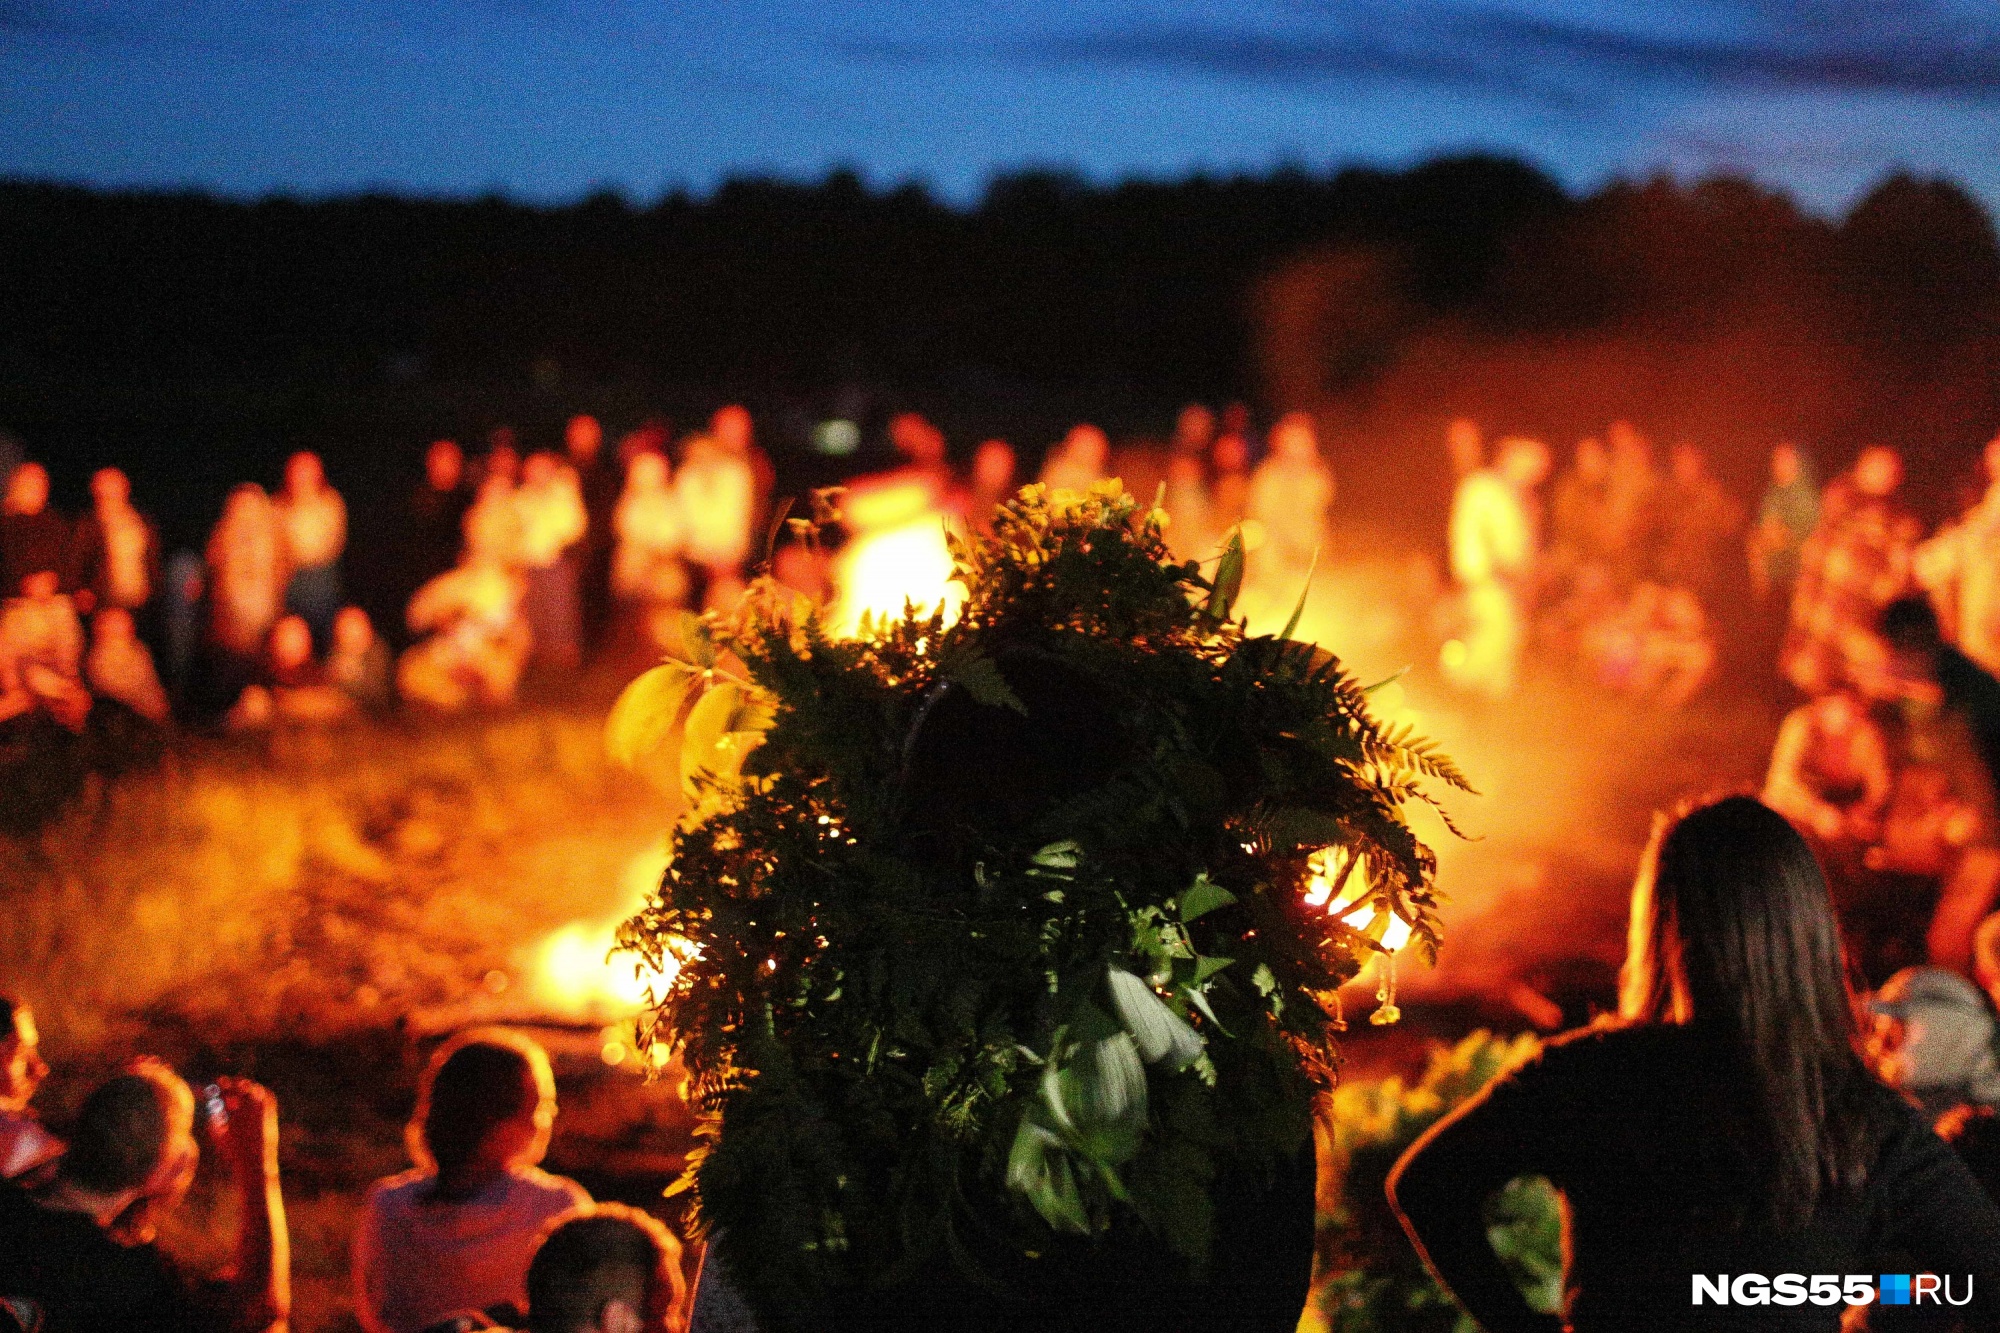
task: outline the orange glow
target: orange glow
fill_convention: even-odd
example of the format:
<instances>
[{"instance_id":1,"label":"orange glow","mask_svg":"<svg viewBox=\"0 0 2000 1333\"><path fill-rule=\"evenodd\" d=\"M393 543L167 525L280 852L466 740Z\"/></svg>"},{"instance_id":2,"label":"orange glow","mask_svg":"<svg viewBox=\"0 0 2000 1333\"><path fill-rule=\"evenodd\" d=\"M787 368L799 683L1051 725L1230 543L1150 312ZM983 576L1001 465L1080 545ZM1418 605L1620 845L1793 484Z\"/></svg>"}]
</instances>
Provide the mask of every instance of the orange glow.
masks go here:
<instances>
[{"instance_id":1,"label":"orange glow","mask_svg":"<svg viewBox=\"0 0 2000 1333\"><path fill-rule=\"evenodd\" d=\"M649 987L657 993L678 969L671 961L665 975L637 975L633 955L615 954L617 924L639 909L658 885L668 860L662 843L634 855L623 871L624 907L606 918L571 922L546 936L534 947L529 973L535 998L553 1014L586 1022L630 1018L646 1004Z\"/></svg>"},{"instance_id":2,"label":"orange glow","mask_svg":"<svg viewBox=\"0 0 2000 1333\"><path fill-rule=\"evenodd\" d=\"M1363 864L1350 864L1350 854L1343 848L1327 847L1314 854L1309 862L1311 872L1305 895L1306 905L1325 908L1329 915L1337 916L1347 926L1365 934L1370 934L1379 910L1372 898L1373 890ZM1380 944L1392 954L1406 945L1412 933L1408 923L1392 913L1380 934Z\"/></svg>"},{"instance_id":3,"label":"orange glow","mask_svg":"<svg viewBox=\"0 0 2000 1333\"><path fill-rule=\"evenodd\" d=\"M848 515L859 531L835 560L834 581L838 591L829 629L836 637L851 638L858 634L862 617L869 614L877 621L901 618L907 602L926 615L943 605L948 621L955 618L964 596L963 588L951 581L952 563L933 487L926 481L916 479L886 484L848 502Z\"/></svg>"}]
</instances>

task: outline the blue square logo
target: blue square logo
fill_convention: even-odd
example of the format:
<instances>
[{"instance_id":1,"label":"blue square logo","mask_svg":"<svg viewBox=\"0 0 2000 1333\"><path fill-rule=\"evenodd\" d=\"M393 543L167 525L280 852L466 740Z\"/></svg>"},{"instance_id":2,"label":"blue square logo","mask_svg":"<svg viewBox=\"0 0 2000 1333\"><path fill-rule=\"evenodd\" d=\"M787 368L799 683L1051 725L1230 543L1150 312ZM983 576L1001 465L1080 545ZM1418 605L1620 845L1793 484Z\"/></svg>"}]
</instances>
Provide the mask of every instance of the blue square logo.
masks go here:
<instances>
[{"instance_id":1,"label":"blue square logo","mask_svg":"<svg viewBox=\"0 0 2000 1333\"><path fill-rule=\"evenodd\" d=\"M1898 1275L1881 1275L1879 1279L1878 1292L1878 1303L1885 1305L1907 1305L1911 1303L1911 1276L1907 1274Z\"/></svg>"}]
</instances>

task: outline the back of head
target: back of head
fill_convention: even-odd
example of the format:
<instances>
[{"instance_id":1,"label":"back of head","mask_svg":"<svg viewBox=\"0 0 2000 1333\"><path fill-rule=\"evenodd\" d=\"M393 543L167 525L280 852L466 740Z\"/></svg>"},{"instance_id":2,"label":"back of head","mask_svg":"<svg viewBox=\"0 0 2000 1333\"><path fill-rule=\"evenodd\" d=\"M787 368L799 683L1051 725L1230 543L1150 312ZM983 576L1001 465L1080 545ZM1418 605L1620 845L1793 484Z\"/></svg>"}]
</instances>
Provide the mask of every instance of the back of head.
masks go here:
<instances>
[{"instance_id":1,"label":"back of head","mask_svg":"<svg viewBox=\"0 0 2000 1333\"><path fill-rule=\"evenodd\" d=\"M83 1189L101 1195L112 1195L144 1186L159 1168L177 1128L178 1100L186 1098L191 1116L192 1097L179 1079L162 1069L122 1074L109 1079L89 1095L72 1130L58 1173L63 1179Z\"/></svg>"},{"instance_id":2,"label":"back of head","mask_svg":"<svg viewBox=\"0 0 2000 1333\"><path fill-rule=\"evenodd\" d=\"M462 1033L441 1045L433 1055L420 1082L418 1102L410 1127L411 1154L446 1178L458 1176L477 1161L497 1128L536 1117L538 1129L542 1107L553 1104L554 1084L546 1052L530 1038L502 1029L480 1029Z\"/></svg>"},{"instance_id":3,"label":"back of head","mask_svg":"<svg viewBox=\"0 0 2000 1333\"><path fill-rule=\"evenodd\" d=\"M1880 629L1883 636L1893 648L1901 652L1927 654L1935 651L1944 643L1940 621L1929 599L1920 594L1896 599L1888 604L1881 614Z\"/></svg>"},{"instance_id":4,"label":"back of head","mask_svg":"<svg viewBox=\"0 0 2000 1333\"><path fill-rule=\"evenodd\" d=\"M615 1204L598 1204L563 1218L548 1232L529 1267L527 1285L532 1333L577 1333L596 1328L607 1304L619 1300L645 1319L645 1328L659 1329L668 1311L677 1307L684 1292L680 1245L659 1221L640 1211Z\"/></svg>"},{"instance_id":5,"label":"back of head","mask_svg":"<svg viewBox=\"0 0 2000 1333\"><path fill-rule=\"evenodd\" d=\"M1858 1186L1867 1166L1867 1131L1850 1094L1867 1077L1857 1054L1853 1000L1847 987L1840 935L1821 870L1808 846L1787 821L1754 799L1738 796L1693 808L1659 830L1634 889L1627 963L1621 979L1621 1014L1634 1022L1685 1024L1710 1044L1719 1077L1747 1080L1750 1094L1740 1125L1717 1127L1754 1163L1766 1208L1780 1219L1809 1217L1823 1189Z\"/></svg>"}]
</instances>

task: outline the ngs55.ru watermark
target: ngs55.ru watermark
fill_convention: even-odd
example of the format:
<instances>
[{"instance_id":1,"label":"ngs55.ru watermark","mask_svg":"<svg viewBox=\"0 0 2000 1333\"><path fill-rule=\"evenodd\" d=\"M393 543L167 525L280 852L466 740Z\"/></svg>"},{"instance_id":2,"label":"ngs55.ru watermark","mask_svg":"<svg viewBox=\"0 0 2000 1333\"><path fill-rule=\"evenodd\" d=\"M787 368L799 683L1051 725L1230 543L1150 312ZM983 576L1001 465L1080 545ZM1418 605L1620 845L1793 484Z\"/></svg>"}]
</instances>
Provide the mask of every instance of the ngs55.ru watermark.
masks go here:
<instances>
[{"instance_id":1,"label":"ngs55.ru watermark","mask_svg":"<svg viewBox=\"0 0 2000 1333\"><path fill-rule=\"evenodd\" d=\"M1864 1305L1967 1305L1973 1298L1972 1275L1957 1278L1932 1274L1838 1275L1785 1273L1772 1276L1759 1274L1715 1275L1695 1274L1692 1279L1692 1303L1696 1305L1743 1306Z\"/></svg>"}]
</instances>

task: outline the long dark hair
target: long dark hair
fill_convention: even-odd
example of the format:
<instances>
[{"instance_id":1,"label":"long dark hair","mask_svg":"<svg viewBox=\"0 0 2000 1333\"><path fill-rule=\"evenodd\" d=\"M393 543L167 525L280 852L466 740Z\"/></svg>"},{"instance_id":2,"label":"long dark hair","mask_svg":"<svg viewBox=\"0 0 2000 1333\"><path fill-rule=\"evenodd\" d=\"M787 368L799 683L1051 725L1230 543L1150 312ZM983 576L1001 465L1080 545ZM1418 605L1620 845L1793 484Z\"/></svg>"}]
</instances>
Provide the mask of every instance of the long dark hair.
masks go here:
<instances>
[{"instance_id":1,"label":"long dark hair","mask_svg":"<svg viewBox=\"0 0 2000 1333\"><path fill-rule=\"evenodd\" d=\"M1634 888L1627 962L1621 978L1621 1016L1633 1023L1683 1024L1699 1033L1718 1065L1713 1074L1748 1090L1749 1096L1715 1131L1731 1139L1751 1171L1758 1213L1783 1226L1806 1222L1824 1196L1858 1189L1873 1157L1868 1074L1858 1052L1854 999L1847 983L1840 934L1821 868L1804 840L1785 819L1753 799L1737 795L1690 809L1656 831Z\"/></svg>"}]
</instances>

